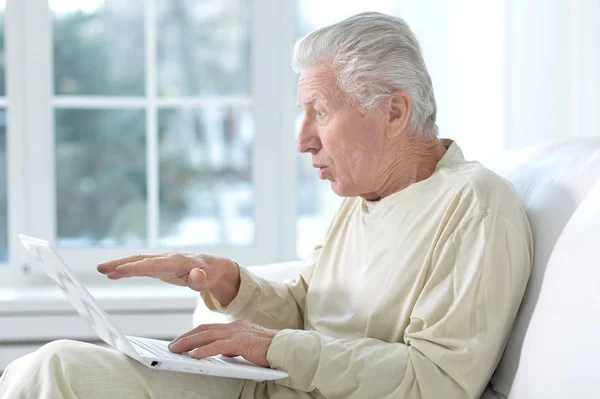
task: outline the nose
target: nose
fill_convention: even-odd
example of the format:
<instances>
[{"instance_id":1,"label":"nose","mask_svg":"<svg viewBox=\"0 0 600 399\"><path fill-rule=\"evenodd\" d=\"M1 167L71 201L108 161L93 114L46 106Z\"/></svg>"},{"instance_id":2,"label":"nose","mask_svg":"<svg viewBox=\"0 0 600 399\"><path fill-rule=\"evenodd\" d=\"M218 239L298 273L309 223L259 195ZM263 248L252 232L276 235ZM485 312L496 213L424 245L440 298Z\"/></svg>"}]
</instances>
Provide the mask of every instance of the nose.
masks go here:
<instances>
[{"instance_id":1,"label":"nose","mask_svg":"<svg viewBox=\"0 0 600 399\"><path fill-rule=\"evenodd\" d=\"M297 139L297 150L302 153L316 153L322 148L321 142L314 124L305 117L302 121Z\"/></svg>"}]
</instances>

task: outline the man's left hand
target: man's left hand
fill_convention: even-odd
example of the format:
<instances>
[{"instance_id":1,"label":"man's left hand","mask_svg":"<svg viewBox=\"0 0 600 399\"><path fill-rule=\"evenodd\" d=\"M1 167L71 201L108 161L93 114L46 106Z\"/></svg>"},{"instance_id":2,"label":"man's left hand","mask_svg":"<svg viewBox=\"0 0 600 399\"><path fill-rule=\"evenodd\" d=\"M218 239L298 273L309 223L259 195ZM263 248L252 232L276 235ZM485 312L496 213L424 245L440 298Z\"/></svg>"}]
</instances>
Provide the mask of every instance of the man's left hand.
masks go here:
<instances>
[{"instance_id":1,"label":"man's left hand","mask_svg":"<svg viewBox=\"0 0 600 399\"><path fill-rule=\"evenodd\" d=\"M176 338L169 345L169 349L174 353L189 352L189 356L195 358L203 358L220 354L231 357L236 356L241 356L250 361L261 366L269 367L270 365L267 359L267 353L273 339L278 331L266 328L244 320L238 320L231 323L221 324L203 324Z\"/></svg>"}]
</instances>

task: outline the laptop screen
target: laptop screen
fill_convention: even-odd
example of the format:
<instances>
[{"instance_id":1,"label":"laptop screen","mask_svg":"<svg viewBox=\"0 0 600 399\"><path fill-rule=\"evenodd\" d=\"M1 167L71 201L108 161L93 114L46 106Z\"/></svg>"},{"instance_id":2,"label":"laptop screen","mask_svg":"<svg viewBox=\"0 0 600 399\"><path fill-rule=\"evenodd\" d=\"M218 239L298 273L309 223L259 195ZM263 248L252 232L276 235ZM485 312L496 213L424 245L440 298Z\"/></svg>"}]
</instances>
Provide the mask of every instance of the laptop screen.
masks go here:
<instances>
[{"instance_id":1,"label":"laptop screen","mask_svg":"<svg viewBox=\"0 0 600 399\"><path fill-rule=\"evenodd\" d=\"M43 267L48 276L54 281L81 316L86 320L103 341L131 357L139 360L139 356L125 336L120 332L107 313L103 310L95 299L85 287L81 281L69 268L47 241L25 236L19 235L21 241L27 250Z\"/></svg>"}]
</instances>

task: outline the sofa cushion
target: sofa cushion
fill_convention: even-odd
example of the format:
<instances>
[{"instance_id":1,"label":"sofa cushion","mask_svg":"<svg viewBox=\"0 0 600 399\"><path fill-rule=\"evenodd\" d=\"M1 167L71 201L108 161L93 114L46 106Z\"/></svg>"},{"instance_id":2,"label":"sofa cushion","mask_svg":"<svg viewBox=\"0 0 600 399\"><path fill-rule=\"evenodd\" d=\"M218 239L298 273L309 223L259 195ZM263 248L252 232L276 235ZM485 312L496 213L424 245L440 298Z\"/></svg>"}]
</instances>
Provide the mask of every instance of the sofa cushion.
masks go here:
<instances>
[{"instance_id":1,"label":"sofa cushion","mask_svg":"<svg viewBox=\"0 0 600 399\"><path fill-rule=\"evenodd\" d=\"M600 355L600 181L593 188L569 221L559 238L548 262L538 300L524 339L518 368L509 397L517 399L544 398L586 398L599 397L597 360Z\"/></svg>"},{"instance_id":2,"label":"sofa cushion","mask_svg":"<svg viewBox=\"0 0 600 399\"><path fill-rule=\"evenodd\" d=\"M517 370L522 344L533 311L536 306L543 278L548 260L558 238L566 224L594 184L600 179L600 137L590 137L556 141L532 147L508 152L494 162L484 164L512 182L522 202L532 229L534 241L534 263L529 283L521 306L503 356L492 379L493 389L503 397L508 397ZM569 273L570 265L564 265L563 273Z\"/></svg>"}]
</instances>

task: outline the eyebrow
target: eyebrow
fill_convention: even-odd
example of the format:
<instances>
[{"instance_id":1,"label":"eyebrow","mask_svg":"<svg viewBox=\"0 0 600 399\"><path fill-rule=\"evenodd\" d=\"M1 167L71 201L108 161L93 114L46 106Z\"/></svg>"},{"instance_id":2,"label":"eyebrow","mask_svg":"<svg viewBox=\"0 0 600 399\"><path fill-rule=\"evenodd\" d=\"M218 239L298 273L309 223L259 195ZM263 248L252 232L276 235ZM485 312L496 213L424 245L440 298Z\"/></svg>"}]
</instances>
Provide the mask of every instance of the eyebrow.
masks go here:
<instances>
[{"instance_id":1,"label":"eyebrow","mask_svg":"<svg viewBox=\"0 0 600 399\"><path fill-rule=\"evenodd\" d=\"M326 103L327 101L328 100L319 95L313 95L309 100L305 101L304 101L302 105L307 105L314 102L314 101L318 100ZM297 107L301 107L301 106L298 102L296 105Z\"/></svg>"}]
</instances>

